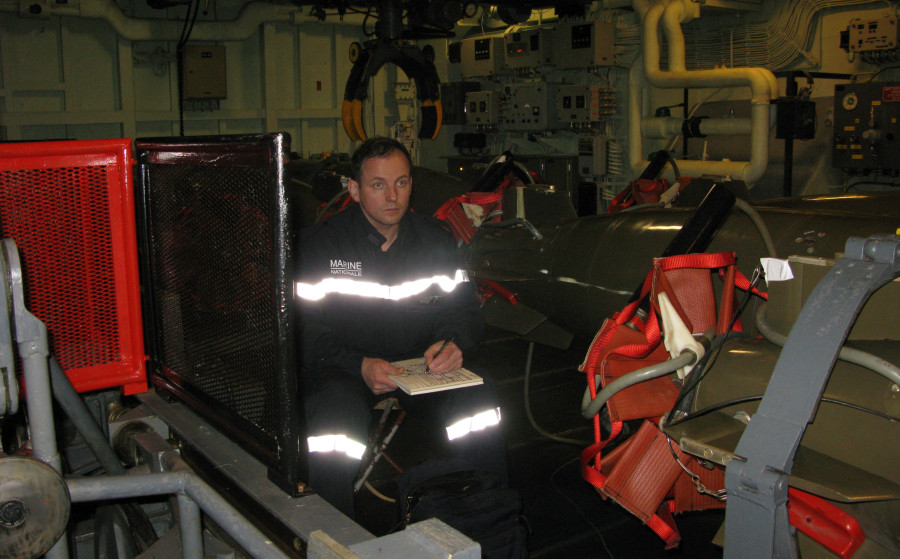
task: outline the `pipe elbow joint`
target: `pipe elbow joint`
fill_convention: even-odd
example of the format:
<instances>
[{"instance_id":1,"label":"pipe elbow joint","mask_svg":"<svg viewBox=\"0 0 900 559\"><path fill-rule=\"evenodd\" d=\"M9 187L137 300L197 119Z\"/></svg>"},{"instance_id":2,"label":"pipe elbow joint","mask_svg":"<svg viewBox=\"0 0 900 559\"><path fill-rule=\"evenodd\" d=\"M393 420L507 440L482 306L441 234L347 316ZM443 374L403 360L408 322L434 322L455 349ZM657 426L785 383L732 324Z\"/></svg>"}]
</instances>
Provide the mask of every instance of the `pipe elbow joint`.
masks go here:
<instances>
[{"instance_id":1,"label":"pipe elbow joint","mask_svg":"<svg viewBox=\"0 0 900 559\"><path fill-rule=\"evenodd\" d=\"M678 25L690 22L700 17L700 6L690 0L673 0L664 6L662 17L664 21L667 25Z\"/></svg>"},{"instance_id":2,"label":"pipe elbow joint","mask_svg":"<svg viewBox=\"0 0 900 559\"><path fill-rule=\"evenodd\" d=\"M752 160L746 163L743 169L743 180L749 185L751 185L761 178L768 164L768 157L766 155L758 158L758 160Z\"/></svg>"}]
</instances>

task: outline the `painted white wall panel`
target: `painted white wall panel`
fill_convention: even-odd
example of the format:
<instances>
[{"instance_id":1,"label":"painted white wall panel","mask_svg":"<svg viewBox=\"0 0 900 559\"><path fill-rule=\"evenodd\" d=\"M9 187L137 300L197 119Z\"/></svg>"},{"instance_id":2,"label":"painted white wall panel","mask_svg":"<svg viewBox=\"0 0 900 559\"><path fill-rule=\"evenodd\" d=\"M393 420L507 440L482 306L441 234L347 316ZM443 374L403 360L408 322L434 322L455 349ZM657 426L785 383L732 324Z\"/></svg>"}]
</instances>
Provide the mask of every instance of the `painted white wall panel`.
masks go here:
<instances>
[{"instance_id":1,"label":"painted white wall panel","mask_svg":"<svg viewBox=\"0 0 900 559\"><path fill-rule=\"evenodd\" d=\"M21 19L14 13L0 13L0 104L0 135L12 141L70 137L77 138L109 137L112 132L140 137L178 135L179 129L176 45L175 41L131 41L120 37L105 21L56 15L45 19ZM227 95L215 110L185 110L184 133L188 135L286 131L292 135L295 146L303 146L302 152L352 151L353 145L344 133L339 116L345 82L352 66L346 54L351 42L364 39L357 25L318 23L298 26L274 22L250 31L250 39L217 43L225 46ZM131 17L182 21L185 7L154 11L141 0L122 4L123 13ZM373 95L365 114L373 133L388 133L385 95ZM235 19L237 11L224 18L211 5L209 15L199 14L198 21ZM383 70L373 81L373 88L387 87Z\"/></svg>"},{"instance_id":2,"label":"painted white wall panel","mask_svg":"<svg viewBox=\"0 0 900 559\"><path fill-rule=\"evenodd\" d=\"M341 57L347 59L347 50L335 52L335 39L331 28L324 26L317 28L313 26L309 31L299 35L299 57L298 74L300 78L300 107L305 109L322 108L331 108L335 106L334 85L335 78L333 61Z\"/></svg>"},{"instance_id":3,"label":"painted white wall panel","mask_svg":"<svg viewBox=\"0 0 900 559\"><path fill-rule=\"evenodd\" d=\"M300 41L300 36L295 27L286 25L274 25L272 31L267 34L264 42L265 50L264 56L273 58L268 63L272 76L263 76L271 89L267 91L266 108L271 109L291 109L299 106L300 94L300 77L299 72L295 71L298 66L298 45Z\"/></svg>"},{"instance_id":4,"label":"painted white wall panel","mask_svg":"<svg viewBox=\"0 0 900 559\"><path fill-rule=\"evenodd\" d=\"M33 113L48 112L59 113L66 110L65 101L65 93L60 89L53 90L47 89L38 90L22 89L12 89L10 108L11 112Z\"/></svg>"},{"instance_id":5,"label":"painted white wall panel","mask_svg":"<svg viewBox=\"0 0 900 559\"><path fill-rule=\"evenodd\" d=\"M176 65L175 44L163 42L142 42L137 44L132 48L134 93L134 103L135 111L141 112L150 111L164 111L177 110L177 102L170 93L176 77Z\"/></svg>"},{"instance_id":6,"label":"painted white wall panel","mask_svg":"<svg viewBox=\"0 0 900 559\"><path fill-rule=\"evenodd\" d=\"M136 131L135 138L150 137L164 137L177 135L177 124L167 121L145 121L136 123Z\"/></svg>"},{"instance_id":7,"label":"painted white wall panel","mask_svg":"<svg viewBox=\"0 0 900 559\"><path fill-rule=\"evenodd\" d=\"M0 34L3 38L3 62L7 88L28 89L59 86L63 79L61 56L60 24L58 19L43 20L23 19L11 14L3 13L0 17Z\"/></svg>"},{"instance_id":8,"label":"painted white wall panel","mask_svg":"<svg viewBox=\"0 0 900 559\"><path fill-rule=\"evenodd\" d=\"M82 20L65 19L60 27L61 49L63 56L63 80L66 92L66 111L103 110L118 110L121 106L119 99L119 82L116 37L110 33L108 25L97 20L81 19Z\"/></svg>"},{"instance_id":9,"label":"painted white wall panel","mask_svg":"<svg viewBox=\"0 0 900 559\"><path fill-rule=\"evenodd\" d=\"M227 98L221 102L221 109L259 109L265 106L264 97L262 93L262 54L258 40L245 40L247 41L223 43L226 49L226 68Z\"/></svg>"},{"instance_id":10,"label":"painted white wall panel","mask_svg":"<svg viewBox=\"0 0 900 559\"><path fill-rule=\"evenodd\" d=\"M257 134L264 133L263 122L261 119L229 119L219 121L219 134Z\"/></svg>"}]
</instances>

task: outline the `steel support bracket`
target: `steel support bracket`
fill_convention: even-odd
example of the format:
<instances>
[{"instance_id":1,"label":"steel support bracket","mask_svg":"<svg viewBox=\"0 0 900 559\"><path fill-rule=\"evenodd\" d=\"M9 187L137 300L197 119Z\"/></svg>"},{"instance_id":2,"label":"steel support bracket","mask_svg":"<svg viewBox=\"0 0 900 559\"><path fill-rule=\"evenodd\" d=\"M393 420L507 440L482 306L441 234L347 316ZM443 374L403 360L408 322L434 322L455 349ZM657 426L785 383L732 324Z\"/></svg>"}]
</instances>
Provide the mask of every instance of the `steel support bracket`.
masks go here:
<instances>
[{"instance_id":1,"label":"steel support bracket","mask_svg":"<svg viewBox=\"0 0 900 559\"><path fill-rule=\"evenodd\" d=\"M0 249L0 316L0 358L0 417L17 413L19 405L18 383L16 378L15 349L13 345L14 329L13 289L12 285L10 264L6 256L6 251Z\"/></svg>"},{"instance_id":2,"label":"steel support bracket","mask_svg":"<svg viewBox=\"0 0 900 559\"><path fill-rule=\"evenodd\" d=\"M788 480L796 451L808 423L812 420L838 354L858 314L871 294L900 274L900 236L887 235L847 239L844 256L818 284L803 307L782 350L758 410L746 428L735 450L736 457L726 467L726 487L728 495L725 528L725 555L727 559L757 557L798 557L797 547L787 513Z\"/></svg>"}]
</instances>

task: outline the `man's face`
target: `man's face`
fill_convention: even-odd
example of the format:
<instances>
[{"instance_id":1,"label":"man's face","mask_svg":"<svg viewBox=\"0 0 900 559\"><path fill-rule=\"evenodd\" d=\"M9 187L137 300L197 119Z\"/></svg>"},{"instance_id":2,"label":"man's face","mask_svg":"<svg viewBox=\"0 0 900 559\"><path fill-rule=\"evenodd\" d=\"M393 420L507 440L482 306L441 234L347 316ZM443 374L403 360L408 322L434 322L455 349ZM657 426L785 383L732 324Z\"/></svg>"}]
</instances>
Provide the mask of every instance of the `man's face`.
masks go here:
<instances>
[{"instance_id":1,"label":"man's face","mask_svg":"<svg viewBox=\"0 0 900 559\"><path fill-rule=\"evenodd\" d=\"M394 151L384 157L371 157L362 164L360 181L348 180L348 189L353 200L360 204L363 213L376 230L391 241L401 219L408 209L412 183L409 163L401 151Z\"/></svg>"}]
</instances>

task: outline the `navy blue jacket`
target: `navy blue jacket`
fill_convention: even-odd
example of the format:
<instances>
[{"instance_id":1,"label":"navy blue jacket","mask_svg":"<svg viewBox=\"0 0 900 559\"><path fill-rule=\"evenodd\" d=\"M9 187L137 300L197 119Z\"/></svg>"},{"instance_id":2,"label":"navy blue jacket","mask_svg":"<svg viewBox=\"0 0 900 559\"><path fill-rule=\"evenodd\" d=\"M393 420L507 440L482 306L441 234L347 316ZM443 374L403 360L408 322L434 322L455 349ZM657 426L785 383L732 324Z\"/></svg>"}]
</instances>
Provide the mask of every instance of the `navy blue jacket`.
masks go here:
<instances>
[{"instance_id":1,"label":"navy blue jacket","mask_svg":"<svg viewBox=\"0 0 900 559\"><path fill-rule=\"evenodd\" d=\"M427 347L452 335L464 353L479 344L483 328L483 318L473 284L466 280L448 294L435 284L421 294L397 300L331 293L316 301L307 300L294 295L300 309L299 318L301 360L305 368L338 367L349 374L360 377L363 357L376 357L391 361L422 356ZM309 286L327 278L372 282L383 286L395 286L409 281L437 276L455 277L458 270L463 270L452 234L437 219L409 212L401 219L397 238L386 252L380 251L385 238L372 227L358 205L354 204L344 211L300 232L298 269L294 280Z\"/></svg>"}]
</instances>

